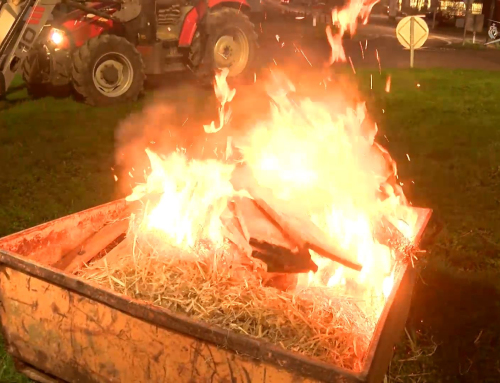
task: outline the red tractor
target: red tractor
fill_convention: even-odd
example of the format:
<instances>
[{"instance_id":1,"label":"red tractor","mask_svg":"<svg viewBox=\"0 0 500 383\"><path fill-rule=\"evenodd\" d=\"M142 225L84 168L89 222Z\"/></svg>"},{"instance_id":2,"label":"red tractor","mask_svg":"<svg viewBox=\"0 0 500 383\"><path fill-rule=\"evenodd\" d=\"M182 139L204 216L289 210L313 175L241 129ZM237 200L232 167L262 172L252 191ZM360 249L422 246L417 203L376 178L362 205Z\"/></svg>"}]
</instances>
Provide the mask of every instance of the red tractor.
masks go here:
<instances>
[{"instance_id":1,"label":"red tractor","mask_svg":"<svg viewBox=\"0 0 500 383\"><path fill-rule=\"evenodd\" d=\"M188 68L201 77L212 76L216 69L229 68L229 77L241 76L252 72L257 46L257 34L249 17L250 13L260 11L260 0L103 0L91 3L77 2L70 0L2 0L0 14L0 96L6 92L16 73L21 72L30 94L36 97L43 96L56 87L70 85L89 105L104 106L136 100L143 90L146 76L184 70ZM75 8L69 12L65 12L63 7ZM54 19L47 22L50 16Z\"/></svg>"}]
</instances>

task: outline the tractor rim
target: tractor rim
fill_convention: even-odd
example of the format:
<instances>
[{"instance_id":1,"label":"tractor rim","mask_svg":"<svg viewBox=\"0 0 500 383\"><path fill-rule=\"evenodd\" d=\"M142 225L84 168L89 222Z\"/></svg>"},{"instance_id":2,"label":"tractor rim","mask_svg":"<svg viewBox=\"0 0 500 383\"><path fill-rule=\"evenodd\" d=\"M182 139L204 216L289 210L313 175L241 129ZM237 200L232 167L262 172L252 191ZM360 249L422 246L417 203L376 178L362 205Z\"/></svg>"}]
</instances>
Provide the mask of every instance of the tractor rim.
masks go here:
<instances>
[{"instance_id":1,"label":"tractor rim","mask_svg":"<svg viewBox=\"0 0 500 383\"><path fill-rule=\"evenodd\" d=\"M93 81L95 86L100 93L108 97L119 97L128 91L131 86L133 81L134 71L131 63L129 59L120 53L113 52L102 55L95 63L93 71Z\"/></svg>"},{"instance_id":2,"label":"tractor rim","mask_svg":"<svg viewBox=\"0 0 500 383\"><path fill-rule=\"evenodd\" d=\"M245 33L239 29L234 29L231 34L227 34L220 37L215 44L214 51L215 64L218 69L227 68L229 69L229 76L236 76L243 72L248 63L250 52L250 45L247 37Z\"/></svg>"}]
</instances>

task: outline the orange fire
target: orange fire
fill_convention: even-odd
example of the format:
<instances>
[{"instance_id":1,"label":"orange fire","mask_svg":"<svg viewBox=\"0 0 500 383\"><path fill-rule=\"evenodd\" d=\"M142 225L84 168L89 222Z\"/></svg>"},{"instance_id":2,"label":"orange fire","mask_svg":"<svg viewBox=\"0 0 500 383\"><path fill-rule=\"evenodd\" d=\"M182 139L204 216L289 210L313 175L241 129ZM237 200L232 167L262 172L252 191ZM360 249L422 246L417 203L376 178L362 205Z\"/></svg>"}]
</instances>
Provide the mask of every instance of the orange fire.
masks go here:
<instances>
[{"instance_id":1,"label":"orange fire","mask_svg":"<svg viewBox=\"0 0 500 383\"><path fill-rule=\"evenodd\" d=\"M332 50L329 63L330 65L336 62L345 62L346 58L343 46L342 45L342 39L346 32L349 31L352 37L356 32L359 19L364 24L367 24L369 15L373 7L380 0L370 0L366 3L365 0L351 0L346 6L339 11L335 8L332 12L332 23L338 27L338 33L334 35L330 26L326 26L326 34Z\"/></svg>"},{"instance_id":2,"label":"orange fire","mask_svg":"<svg viewBox=\"0 0 500 383\"><path fill-rule=\"evenodd\" d=\"M396 164L385 149L375 142L377 125L367 120L367 112L364 102L341 110L340 103L330 105L308 99L292 102L290 96L295 90L293 84L281 73L273 71L275 85L267 89L273 101L270 118L259 123L234 145L229 140L225 160L190 161L181 149L165 158L147 149L152 171L147 177L145 184L137 185L127 200L135 200L154 194L159 196L159 202L147 206L138 230L157 233L176 246L185 249L194 248L199 241L209 241L216 246L221 246L225 238L221 216L229 201L236 193L230 181L234 166L226 161L235 146L242 152L244 162L251 168L258 184L273 191L275 197L284 202L284 213L308 217L354 260L364 265L360 272L350 270L313 252L310 256L320 269L316 273L300 274L298 288L318 287L344 289L346 293L367 294L388 298L394 283L395 250L385 244L379 243L375 233L382 220L389 222L409 240L413 240L416 216L406 200L397 179ZM368 4L355 0L345 9L333 13L340 26L340 39L328 32L334 60L345 60L341 40L343 33L348 29L354 33L359 15L365 21L374 2ZM229 115L224 106L233 99L236 91L227 85L225 71L216 76L215 91L220 104L218 128L214 122L204 128L207 133L216 133L227 123Z\"/></svg>"},{"instance_id":3,"label":"orange fire","mask_svg":"<svg viewBox=\"0 0 500 383\"><path fill-rule=\"evenodd\" d=\"M231 115L231 109L225 110L225 107L227 103L232 101L236 93L236 89L230 89L228 84L226 80L229 73L229 69L225 68L219 73L215 77L215 82L214 87L215 93L217 98L221 104L219 111L219 125L217 128L213 120L210 125L205 125L204 128L206 133L215 133L219 131L229 122Z\"/></svg>"},{"instance_id":4,"label":"orange fire","mask_svg":"<svg viewBox=\"0 0 500 383\"><path fill-rule=\"evenodd\" d=\"M393 249L378 242L374 234L377 225L385 218L401 231L407 238L412 239L415 218L398 184L392 181L396 178L396 165L386 150L374 141L377 133L377 125L366 120L366 109L363 103L341 111L338 103L329 105L307 99L292 103L289 96L295 89L283 74L276 73L276 81L280 87L268 87L275 104L271 106L271 117L255 126L245 138L235 143L259 184L272 190L275 197L284 202L284 214L301 215L305 214L349 255L364 266L361 272L352 271L312 252L312 258L319 267L318 272L300 275L298 287L352 288L353 284L363 293L373 295L374 291L386 297L390 294L394 278L395 253ZM224 239L221 216L229 201L236 193L230 180L235 166L219 160L201 161L189 160L181 150L163 158L147 149L152 169L145 184L137 185L128 200L136 200L148 195L159 195L159 201L151 208L147 207L139 230L161 233L174 245L185 249L194 248L199 241L209 241L216 246L222 245Z\"/></svg>"},{"instance_id":5,"label":"orange fire","mask_svg":"<svg viewBox=\"0 0 500 383\"><path fill-rule=\"evenodd\" d=\"M149 195L159 195L159 200L150 210L147 204L139 230L144 231L154 231L165 236L173 245L186 249L194 248L199 240L208 240L216 245L221 245L223 241L221 215L227 205L228 199L235 194L230 179L234 166L213 160L209 161L189 161L182 151L177 151L166 157L162 157L148 149L145 150L151 162L151 172L147 177L147 182L136 186L130 196L125 199L133 202Z\"/></svg>"},{"instance_id":6,"label":"orange fire","mask_svg":"<svg viewBox=\"0 0 500 383\"><path fill-rule=\"evenodd\" d=\"M411 238L413 233L398 222L402 214L411 215L411 210L408 206L399 186L389 181L396 176L396 166L386 150L374 142L377 131L376 125L365 121L366 109L364 104L359 104L352 109L336 110L336 105L326 105L306 99L296 104L282 94L273 99L278 106L273 106L270 120L261 122L250 132L244 145L240 145L246 164L250 166L259 184L272 190L275 197L286 202L289 211L283 213L301 215L305 213L339 245L364 267L360 273L342 267L313 253L313 259L320 267L316 274L302 275L298 284L305 286L331 286L344 283L350 279L384 292L387 297L392 287L394 257L393 250L387 246L379 244L374 237L375 226L385 217L401 230L403 234ZM405 217L405 223L411 218Z\"/></svg>"}]
</instances>

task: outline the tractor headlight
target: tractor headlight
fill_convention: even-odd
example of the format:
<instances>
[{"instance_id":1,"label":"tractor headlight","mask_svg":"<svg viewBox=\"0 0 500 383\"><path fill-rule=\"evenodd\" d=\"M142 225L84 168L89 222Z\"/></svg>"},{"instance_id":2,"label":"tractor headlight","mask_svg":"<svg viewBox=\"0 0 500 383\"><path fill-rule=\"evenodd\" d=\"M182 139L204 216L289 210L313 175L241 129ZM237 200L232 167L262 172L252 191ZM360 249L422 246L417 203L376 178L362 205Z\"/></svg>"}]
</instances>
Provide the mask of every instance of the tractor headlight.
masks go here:
<instances>
[{"instance_id":1,"label":"tractor headlight","mask_svg":"<svg viewBox=\"0 0 500 383\"><path fill-rule=\"evenodd\" d=\"M64 35L62 31L59 30L54 28L54 29L51 30L50 35L50 41L52 41L56 46L61 44L62 43L64 39Z\"/></svg>"}]
</instances>

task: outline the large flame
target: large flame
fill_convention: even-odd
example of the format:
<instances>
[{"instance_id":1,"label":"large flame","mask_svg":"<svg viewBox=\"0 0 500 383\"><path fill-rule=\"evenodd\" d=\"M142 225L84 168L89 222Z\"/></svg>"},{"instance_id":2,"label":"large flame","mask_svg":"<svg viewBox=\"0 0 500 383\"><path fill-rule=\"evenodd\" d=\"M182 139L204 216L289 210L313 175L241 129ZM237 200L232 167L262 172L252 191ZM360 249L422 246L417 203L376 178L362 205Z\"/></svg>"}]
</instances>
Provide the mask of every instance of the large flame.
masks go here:
<instances>
[{"instance_id":1,"label":"large flame","mask_svg":"<svg viewBox=\"0 0 500 383\"><path fill-rule=\"evenodd\" d=\"M338 110L335 105L329 105L307 99L295 102L283 94L275 96L270 119L259 124L252 130L241 148L245 161L251 168L259 184L272 190L275 197L283 201L288 213L301 215L305 213L363 267L360 273L349 271L333 262L313 254L313 258L319 266L319 271L314 275L303 275L300 279L300 285L328 286L345 283L346 277L389 295L392 286L394 255L390 248L377 242L374 234L383 217L397 223L401 210L405 210L406 200L399 186L391 181L396 177L396 165L386 150L373 141L378 130L376 125L365 120L367 110L362 102L346 110ZM402 233L411 237L411 231Z\"/></svg>"},{"instance_id":2,"label":"large flame","mask_svg":"<svg viewBox=\"0 0 500 383\"><path fill-rule=\"evenodd\" d=\"M268 89L273 101L270 118L257 124L244 139L235 143L259 184L272 190L276 198L284 202L285 213L305 215L321 229L354 260L364 265L361 272L350 270L312 252L312 258L319 268L318 272L300 275L298 287L345 288L347 293L389 295L394 285L395 250L377 239L376 230L384 220L390 223L411 242L416 219L397 181L396 164L385 149L375 142L378 126L368 120L365 103L358 103L341 109L340 103L328 104L305 99L296 101L292 99L295 88L282 73L273 72L275 86ZM152 170L144 184L136 186L129 200L136 200L152 194L160 195L159 201L144 214L140 230L161 232L173 244L181 248L193 248L201 240L220 245L225 240L221 215L235 192L230 181L234 166L222 160L198 161L188 160L184 152L178 151L165 158L147 150ZM359 0L353 0L347 7L332 14L340 26L339 34L333 36L331 29L327 30L332 49L332 61L346 60L341 38L348 29L354 35L359 17L366 20L374 2L367 4ZM216 133L227 123L229 116L224 107L235 95L235 90L228 87L226 80L227 73L223 72L216 77L215 90L220 103L218 128L214 123L205 127L206 133ZM227 145L226 161L232 151L232 145Z\"/></svg>"},{"instance_id":3,"label":"large flame","mask_svg":"<svg viewBox=\"0 0 500 383\"><path fill-rule=\"evenodd\" d=\"M307 99L292 101L293 84L285 83L284 75L275 73L279 89L270 94L273 99L270 118L257 124L245 138L236 143L245 163L250 167L259 185L270 189L276 198L284 202L282 209L288 214L306 216L320 228L355 261L363 265L361 272L352 271L312 252L312 258L319 267L319 272L300 275L299 286L335 287L344 286L348 292L379 294L387 297L393 287L395 258L394 250L376 239L377 228L384 218L411 240L415 219L397 182L396 165L386 150L374 141L378 126L366 119L367 111L363 102L341 110L342 102L331 105ZM136 200L148 195L159 195L159 201L144 216L141 230L155 230L164 233L174 246L193 249L200 240L208 240L217 245L222 245L224 238L221 215L235 192L230 179L235 166L219 160L200 161L188 160L183 151L177 151L167 157L162 157L147 149L152 169L145 184L136 186L129 200Z\"/></svg>"},{"instance_id":4,"label":"large flame","mask_svg":"<svg viewBox=\"0 0 500 383\"><path fill-rule=\"evenodd\" d=\"M234 166L222 163L214 160L206 161L189 161L183 151L177 151L167 157L161 157L150 150L146 149L147 154L151 162L151 172L147 178L147 182L136 186L127 200L132 201L137 200L149 195L158 196L159 200L150 211L145 211L141 225L141 230L155 230L164 233L172 244L182 248L194 248L197 242L201 240L208 240L217 245L221 245L223 241L221 215L225 209L229 198L235 193L230 180Z\"/></svg>"}]
</instances>

